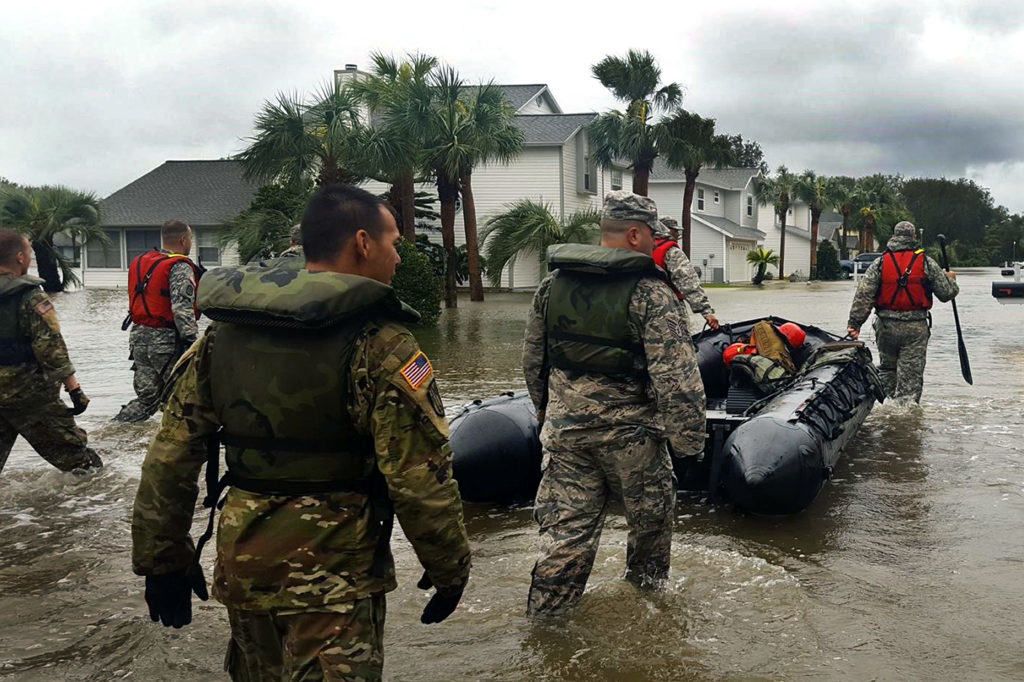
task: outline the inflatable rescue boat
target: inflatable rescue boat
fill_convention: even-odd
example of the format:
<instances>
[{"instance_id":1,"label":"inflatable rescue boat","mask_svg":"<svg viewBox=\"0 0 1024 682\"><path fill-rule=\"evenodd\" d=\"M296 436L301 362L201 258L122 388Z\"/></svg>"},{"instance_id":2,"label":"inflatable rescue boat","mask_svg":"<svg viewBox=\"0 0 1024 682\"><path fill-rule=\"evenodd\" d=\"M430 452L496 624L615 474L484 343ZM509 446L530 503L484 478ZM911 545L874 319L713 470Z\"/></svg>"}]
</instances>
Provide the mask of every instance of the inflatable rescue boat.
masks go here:
<instances>
[{"instance_id":1,"label":"inflatable rescue boat","mask_svg":"<svg viewBox=\"0 0 1024 682\"><path fill-rule=\"evenodd\" d=\"M727 365L722 353L735 344L749 342L754 325L764 319L779 328L789 321L774 317L723 325L717 331L707 330L693 337L707 400L705 449L702 456L674 460L679 490L707 491L712 502L725 501L746 512L769 515L792 514L807 508L830 477L842 451L873 407L884 395L869 352L861 343L846 341L817 327L800 325L807 337L790 353L796 370L765 385ZM541 449L534 407L526 394L507 393L489 399L472 401L451 420L451 442L454 458L454 473L465 501L502 504L532 501L540 479Z\"/></svg>"}]
</instances>

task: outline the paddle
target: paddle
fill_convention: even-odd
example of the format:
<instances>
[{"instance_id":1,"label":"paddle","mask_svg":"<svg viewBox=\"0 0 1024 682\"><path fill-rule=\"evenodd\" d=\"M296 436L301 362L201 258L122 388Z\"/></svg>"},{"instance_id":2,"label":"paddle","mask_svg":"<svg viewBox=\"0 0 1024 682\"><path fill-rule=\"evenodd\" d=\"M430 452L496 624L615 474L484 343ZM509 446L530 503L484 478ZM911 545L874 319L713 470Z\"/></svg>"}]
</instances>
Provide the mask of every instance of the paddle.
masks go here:
<instances>
[{"instance_id":1,"label":"paddle","mask_svg":"<svg viewBox=\"0 0 1024 682\"><path fill-rule=\"evenodd\" d=\"M965 380L969 385L973 385L973 379L966 347L964 341L959 318L955 299L951 300L957 336L959 357L962 375ZM949 265L946 250L946 237L939 233L938 238L940 244L942 259L942 265L945 271L949 272Z\"/></svg>"}]
</instances>

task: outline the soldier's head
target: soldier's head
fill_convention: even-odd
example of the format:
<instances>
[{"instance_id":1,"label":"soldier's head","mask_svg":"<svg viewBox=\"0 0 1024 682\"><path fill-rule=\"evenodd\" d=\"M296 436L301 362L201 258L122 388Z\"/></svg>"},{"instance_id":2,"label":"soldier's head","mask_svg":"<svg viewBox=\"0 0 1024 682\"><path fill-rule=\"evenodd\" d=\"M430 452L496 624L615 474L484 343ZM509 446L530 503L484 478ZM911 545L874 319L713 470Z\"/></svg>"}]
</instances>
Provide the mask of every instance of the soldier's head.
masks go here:
<instances>
[{"instance_id":1,"label":"soldier's head","mask_svg":"<svg viewBox=\"0 0 1024 682\"><path fill-rule=\"evenodd\" d=\"M896 237L907 240L915 240L917 236L916 228L914 224L908 221L901 221L894 226L893 232L893 236Z\"/></svg>"},{"instance_id":2,"label":"soldier's head","mask_svg":"<svg viewBox=\"0 0 1024 682\"><path fill-rule=\"evenodd\" d=\"M605 198L601 222L601 246L627 249L651 255L654 247L654 236L663 229L658 220L655 202L649 198L624 191L616 191L608 194Z\"/></svg>"},{"instance_id":3,"label":"soldier's head","mask_svg":"<svg viewBox=\"0 0 1024 682\"><path fill-rule=\"evenodd\" d=\"M30 242L23 234L7 229L0 229L0 272L13 274L20 276L27 274L32 261L32 248Z\"/></svg>"},{"instance_id":4,"label":"soldier's head","mask_svg":"<svg viewBox=\"0 0 1024 682\"><path fill-rule=\"evenodd\" d=\"M161 234L162 248L167 251L180 254L190 254L193 241L193 232L191 227L187 223L175 219L166 221L161 227Z\"/></svg>"},{"instance_id":5,"label":"soldier's head","mask_svg":"<svg viewBox=\"0 0 1024 682\"><path fill-rule=\"evenodd\" d=\"M359 275L390 284L401 259L397 251L397 245L401 238L394 214L380 198L360 188L341 184L330 184L319 189L309 201L301 223L301 238L309 272L326 271Z\"/></svg>"},{"instance_id":6,"label":"soldier's head","mask_svg":"<svg viewBox=\"0 0 1024 682\"><path fill-rule=\"evenodd\" d=\"M680 233L678 223L675 218L664 216L660 218L660 220L668 237L675 241L679 241Z\"/></svg>"}]
</instances>

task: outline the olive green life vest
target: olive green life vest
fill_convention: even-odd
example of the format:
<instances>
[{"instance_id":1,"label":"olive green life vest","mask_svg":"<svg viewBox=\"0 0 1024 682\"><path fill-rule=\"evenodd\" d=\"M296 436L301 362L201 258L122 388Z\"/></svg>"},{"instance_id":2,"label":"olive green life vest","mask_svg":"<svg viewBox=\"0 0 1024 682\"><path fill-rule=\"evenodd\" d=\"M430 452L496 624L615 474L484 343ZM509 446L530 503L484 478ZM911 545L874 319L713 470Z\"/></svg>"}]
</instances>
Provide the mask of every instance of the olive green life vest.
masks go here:
<instances>
[{"instance_id":1,"label":"olive green life vest","mask_svg":"<svg viewBox=\"0 0 1024 682\"><path fill-rule=\"evenodd\" d=\"M355 341L370 317L386 317L414 323L419 315L399 301L392 287L359 276L314 272L270 265L212 269L199 283L198 308L218 324L210 352L209 377L214 409L222 428L221 436L228 471L225 483L251 492L289 496L344 491L370 493L370 476L376 469L373 442L357 433L348 412L349 372Z\"/></svg>"},{"instance_id":2,"label":"olive green life vest","mask_svg":"<svg viewBox=\"0 0 1024 682\"><path fill-rule=\"evenodd\" d=\"M560 369L602 374L646 377L646 364L643 347L630 333L628 318L629 305L636 285L644 277L663 277L649 256L628 250L580 244L564 244L550 247L548 251L548 268L556 273L551 283L546 317L547 353L550 364Z\"/></svg>"},{"instance_id":3,"label":"olive green life vest","mask_svg":"<svg viewBox=\"0 0 1024 682\"><path fill-rule=\"evenodd\" d=\"M15 366L36 362L30 339L21 327L20 320L20 311L24 297L41 285L44 280L28 275L18 277L0 277L0 366Z\"/></svg>"}]
</instances>

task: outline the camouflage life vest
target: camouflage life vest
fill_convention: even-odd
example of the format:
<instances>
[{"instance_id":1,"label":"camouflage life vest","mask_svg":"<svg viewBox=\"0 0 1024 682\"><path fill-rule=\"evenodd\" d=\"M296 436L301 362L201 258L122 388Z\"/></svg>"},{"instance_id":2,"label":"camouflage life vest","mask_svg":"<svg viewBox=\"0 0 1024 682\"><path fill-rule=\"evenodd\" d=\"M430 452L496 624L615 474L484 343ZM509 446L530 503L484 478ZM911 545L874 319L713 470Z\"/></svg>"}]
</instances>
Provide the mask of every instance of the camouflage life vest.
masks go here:
<instances>
[{"instance_id":1,"label":"camouflage life vest","mask_svg":"<svg viewBox=\"0 0 1024 682\"><path fill-rule=\"evenodd\" d=\"M551 283L546 317L547 353L551 365L560 369L614 375L647 376L643 346L631 335L628 321L629 304L638 281L645 277L664 278L649 256L629 250L579 244L564 244L550 247L548 251L548 268L556 273Z\"/></svg>"},{"instance_id":2,"label":"camouflage life vest","mask_svg":"<svg viewBox=\"0 0 1024 682\"><path fill-rule=\"evenodd\" d=\"M349 370L357 338L370 318L390 317L403 322L414 322L420 316L401 302L391 287L365 277L332 273L316 273L285 267L255 265L212 270L200 283L198 298L200 310L218 324L210 353L209 377L214 408L222 428L220 436L228 469L225 484L260 494L297 495L347 491L369 494L369 478L376 469L373 442L356 431L348 412Z\"/></svg>"},{"instance_id":3,"label":"camouflage life vest","mask_svg":"<svg viewBox=\"0 0 1024 682\"><path fill-rule=\"evenodd\" d=\"M20 320L20 311L23 299L26 295L40 286L44 280L28 275L18 277L0 277L0 366L14 366L36 362L30 339L21 327Z\"/></svg>"}]
</instances>

